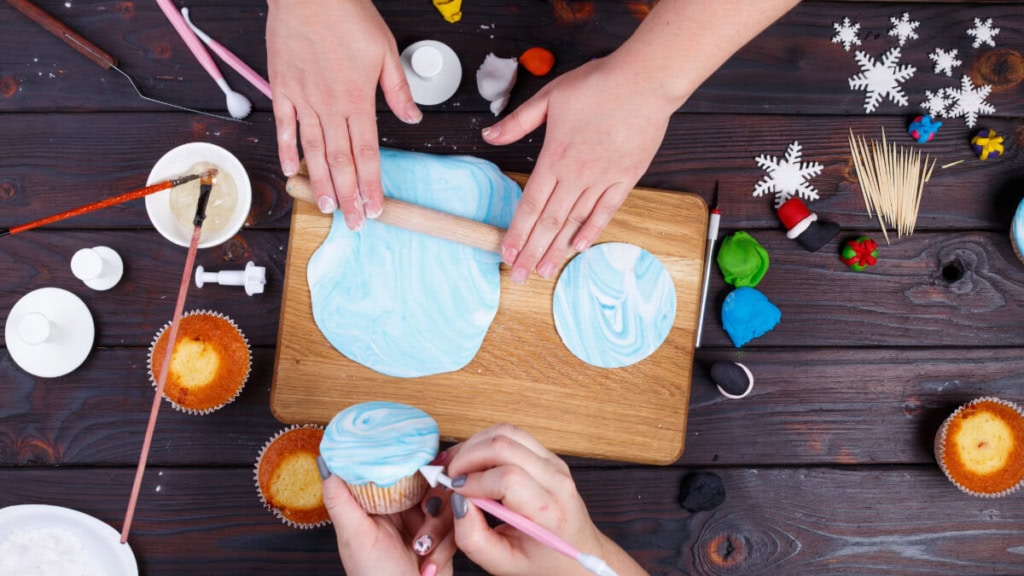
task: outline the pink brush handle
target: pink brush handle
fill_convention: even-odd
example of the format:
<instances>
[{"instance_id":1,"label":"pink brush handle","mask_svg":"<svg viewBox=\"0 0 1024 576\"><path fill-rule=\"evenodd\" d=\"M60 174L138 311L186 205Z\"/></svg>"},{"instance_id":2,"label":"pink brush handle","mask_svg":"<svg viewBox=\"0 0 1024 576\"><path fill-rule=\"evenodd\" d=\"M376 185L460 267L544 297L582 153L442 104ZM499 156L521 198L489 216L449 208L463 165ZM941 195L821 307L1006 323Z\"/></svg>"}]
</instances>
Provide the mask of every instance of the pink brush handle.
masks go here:
<instances>
[{"instance_id":1,"label":"pink brush handle","mask_svg":"<svg viewBox=\"0 0 1024 576\"><path fill-rule=\"evenodd\" d=\"M469 499L474 505L500 519L554 550L574 560L579 560L580 552L561 538L527 518L493 500L482 498L470 497Z\"/></svg>"},{"instance_id":2,"label":"pink brush handle","mask_svg":"<svg viewBox=\"0 0 1024 576\"><path fill-rule=\"evenodd\" d=\"M206 44L222 59L237 72L269 98L273 99L269 82L224 46L212 38L207 35Z\"/></svg>"},{"instance_id":3,"label":"pink brush handle","mask_svg":"<svg viewBox=\"0 0 1024 576\"><path fill-rule=\"evenodd\" d=\"M203 46L201 41L189 27L171 0L155 0L159 6L193 54L214 80L223 80L222 75L212 58Z\"/></svg>"}]
</instances>

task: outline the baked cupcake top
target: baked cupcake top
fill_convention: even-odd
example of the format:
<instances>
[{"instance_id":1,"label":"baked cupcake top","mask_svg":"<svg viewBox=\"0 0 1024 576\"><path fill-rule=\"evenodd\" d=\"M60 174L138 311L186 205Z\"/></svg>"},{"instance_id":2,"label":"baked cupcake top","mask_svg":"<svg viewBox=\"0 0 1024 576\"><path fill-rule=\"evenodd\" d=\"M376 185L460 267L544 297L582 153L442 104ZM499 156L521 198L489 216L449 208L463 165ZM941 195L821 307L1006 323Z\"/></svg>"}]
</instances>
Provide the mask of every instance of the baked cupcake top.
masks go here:
<instances>
[{"instance_id":1,"label":"baked cupcake top","mask_svg":"<svg viewBox=\"0 0 1024 576\"><path fill-rule=\"evenodd\" d=\"M235 324L227 317L217 313L197 310L190 312L181 318L163 396L177 408L188 412L205 414L223 406L237 397L244 385L250 372L251 358L247 340ZM151 379L155 386L166 353L170 322L157 335L150 351L149 365Z\"/></svg>"},{"instance_id":2,"label":"baked cupcake top","mask_svg":"<svg viewBox=\"0 0 1024 576\"><path fill-rule=\"evenodd\" d=\"M359 485L370 482L383 487L390 486L401 479L416 474L420 467L430 463L438 452L439 434L436 422L426 413L414 407L394 402L377 401L354 405L338 413L327 426L320 447L320 452L329 469L347 483Z\"/></svg>"},{"instance_id":3,"label":"baked cupcake top","mask_svg":"<svg viewBox=\"0 0 1024 576\"><path fill-rule=\"evenodd\" d=\"M318 526L329 522L329 517L323 501L320 478L316 461L319 445L323 435L322 428L315 426L294 426L280 432L267 442L261 451L256 464L255 477L262 502L284 521L296 527L307 528Z\"/></svg>"},{"instance_id":4,"label":"baked cupcake top","mask_svg":"<svg viewBox=\"0 0 1024 576\"><path fill-rule=\"evenodd\" d=\"M941 440L941 464L950 479L971 491L987 494L994 494L1016 487L1024 478L1024 418L1015 405L992 398L983 398L970 403L958 410L950 417Z\"/></svg>"}]
</instances>

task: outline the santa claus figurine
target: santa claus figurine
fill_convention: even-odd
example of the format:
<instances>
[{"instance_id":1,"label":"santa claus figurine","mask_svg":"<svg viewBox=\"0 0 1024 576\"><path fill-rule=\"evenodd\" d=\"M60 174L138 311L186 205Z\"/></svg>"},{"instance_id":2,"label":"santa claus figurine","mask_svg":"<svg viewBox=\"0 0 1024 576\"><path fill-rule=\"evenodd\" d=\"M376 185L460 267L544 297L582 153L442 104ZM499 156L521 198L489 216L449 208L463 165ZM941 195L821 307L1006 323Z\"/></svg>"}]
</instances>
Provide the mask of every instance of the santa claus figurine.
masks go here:
<instances>
[{"instance_id":1,"label":"santa claus figurine","mask_svg":"<svg viewBox=\"0 0 1024 576\"><path fill-rule=\"evenodd\" d=\"M787 237L795 240L806 250L813 252L818 250L838 235L840 229L839 225L831 222L819 221L816 213L811 213L804 203L798 197L792 197L779 207L777 213L779 218L787 230Z\"/></svg>"}]
</instances>

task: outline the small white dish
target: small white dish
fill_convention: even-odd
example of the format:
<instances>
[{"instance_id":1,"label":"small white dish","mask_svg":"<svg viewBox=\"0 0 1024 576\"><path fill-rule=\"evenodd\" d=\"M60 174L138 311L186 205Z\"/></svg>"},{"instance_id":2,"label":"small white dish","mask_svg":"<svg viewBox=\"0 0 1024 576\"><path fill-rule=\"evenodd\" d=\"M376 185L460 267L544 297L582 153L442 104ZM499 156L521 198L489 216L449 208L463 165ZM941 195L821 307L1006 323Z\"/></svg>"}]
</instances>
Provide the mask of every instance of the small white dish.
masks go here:
<instances>
[{"instance_id":1,"label":"small white dish","mask_svg":"<svg viewBox=\"0 0 1024 576\"><path fill-rule=\"evenodd\" d=\"M443 103L454 95L458 88L462 77L462 67L457 55L449 46L434 40L422 40L408 46L401 54L401 60L414 102L423 105L433 105Z\"/></svg>"},{"instance_id":2,"label":"small white dish","mask_svg":"<svg viewBox=\"0 0 1024 576\"><path fill-rule=\"evenodd\" d=\"M237 201L228 222L216 234L204 229L198 248L208 248L222 244L232 237L241 229L249 215L252 199L251 183L241 162L227 150L214 144L203 142L194 142L181 145L167 152L154 166L149 175L147 186L181 176L198 163L211 163L228 172L234 180L237 191ZM185 247L189 246L193 232L192 228L185 228L177 219L171 209L171 189L146 196L146 210L151 221L159 233L174 244Z\"/></svg>"},{"instance_id":3,"label":"small white dish","mask_svg":"<svg viewBox=\"0 0 1024 576\"><path fill-rule=\"evenodd\" d=\"M5 328L6 345L12 358L25 372L44 378L54 378L66 375L80 366L87 357L93 345L95 330L93 318L84 302L74 294L60 288L48 287L38 289L23 296L12 308L8 316Z\"/></svg>"},{"instance_id":4,"label":"small white dish","mask_svg":"<svg viewBox=\"0 0 1024 576\"><path fill-rule=\"evenodd\" d=\"M138 576L138 566L130 545L120 543L120 534L108 524L94 517L79 511L68 508L49 505L28 504L10 506L0 509L0 543L4 542L16 531L27 531L60 529L69 532L78 539L92 564L93 573L109 576Z\"/></svg>"}]
</instances>

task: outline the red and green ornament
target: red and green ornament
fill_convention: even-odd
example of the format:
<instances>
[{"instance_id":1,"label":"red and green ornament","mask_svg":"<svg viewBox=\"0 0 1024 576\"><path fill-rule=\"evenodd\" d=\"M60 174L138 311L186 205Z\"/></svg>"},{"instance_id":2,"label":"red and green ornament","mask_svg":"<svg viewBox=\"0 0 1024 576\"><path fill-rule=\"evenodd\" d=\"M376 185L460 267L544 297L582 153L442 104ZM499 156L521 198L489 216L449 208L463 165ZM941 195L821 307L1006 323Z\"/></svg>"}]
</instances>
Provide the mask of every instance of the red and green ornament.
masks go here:
<instances>
[{"instance_id":1,"label":"red and green ornament","mask_svg":"<svg viewBox=\"0 0 1024 576\"><path fill-rule=\"evenodd\" d=\"M867 268L876 264L878 255L878 244L865 235L854 240L850 240L845 244L841 254L841 260L853 270L858 272L863 271Z\"/></svg>"}]
</instances>

